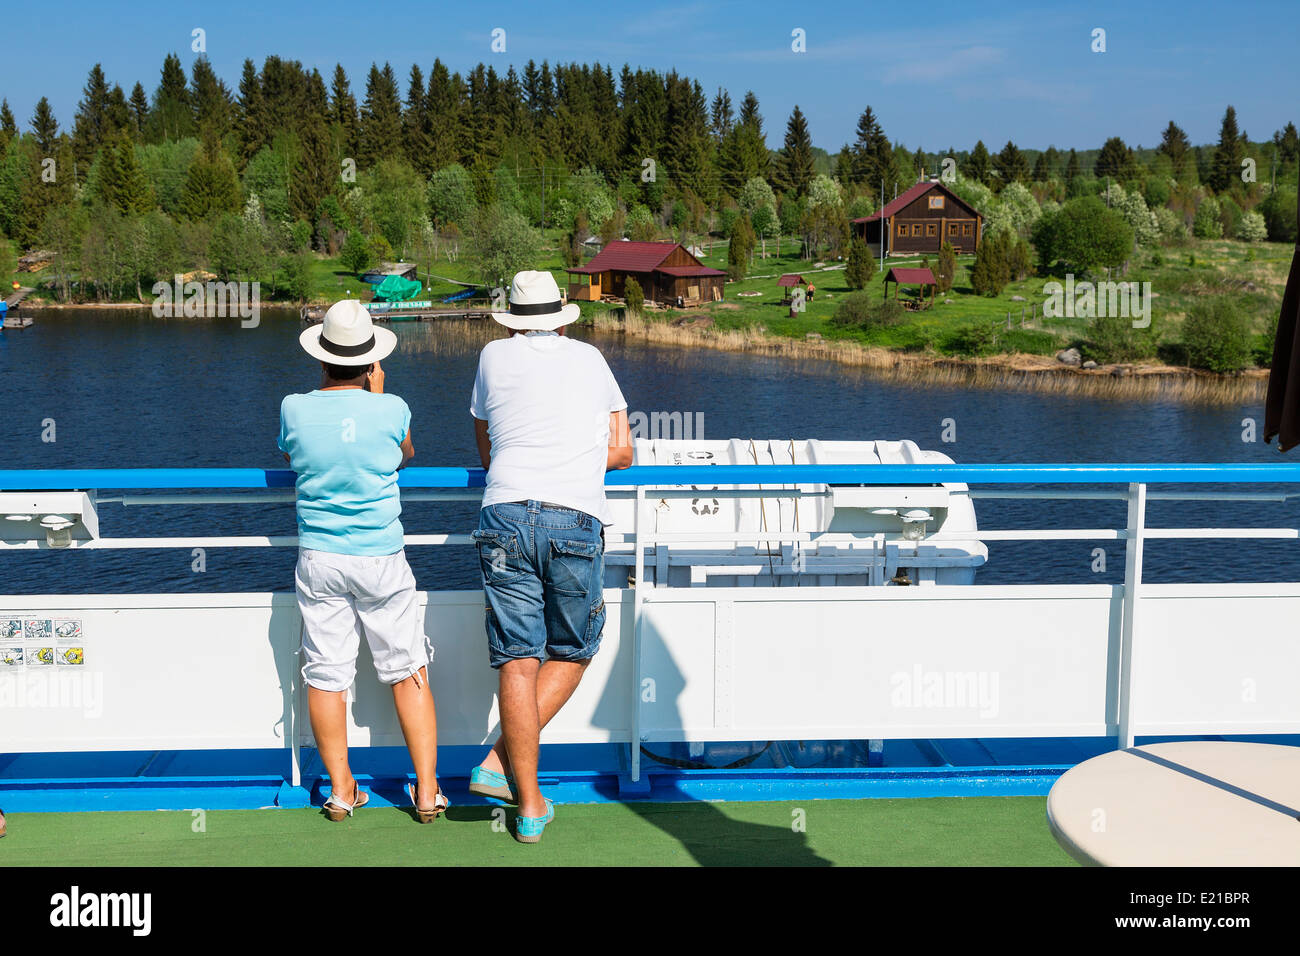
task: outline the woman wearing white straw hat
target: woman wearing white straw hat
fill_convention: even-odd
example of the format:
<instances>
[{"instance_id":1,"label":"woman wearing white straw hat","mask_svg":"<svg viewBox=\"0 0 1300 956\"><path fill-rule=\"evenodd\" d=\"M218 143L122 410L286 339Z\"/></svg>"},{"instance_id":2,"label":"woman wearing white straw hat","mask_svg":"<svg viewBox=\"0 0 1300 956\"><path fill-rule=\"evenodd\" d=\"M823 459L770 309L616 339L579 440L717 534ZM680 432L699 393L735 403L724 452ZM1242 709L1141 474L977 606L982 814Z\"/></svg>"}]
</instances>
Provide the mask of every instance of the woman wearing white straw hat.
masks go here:
<instances>
[{"instance_id":1,"label":"woman wearing white straw hat","mask_svg":"<svg viewBox=\"0 0 1300 956\"><path fill-rule=\"evenodd\" d=\"M323 364L323 385L313 392L286 396L282 404L279 445L297 476L297 513L300 549L295 576L298 604L303 618L302 651L312 730L332 787L323 809L331 820L342 821L368 801L349 768L346 731L346 692L354 681L360 634L365 634L380 681L391 685L398 716L414 765L417 783L406 787L420 822L431 822L444 812L449 803L439 789L436 774L437 739L435 705L427 680L428 655L418 616L415 581L404 554L397 472L414 454L410 436L410 409L400 397L383 393L384 374L379 362L393 351L397 339L390 330L375 327L367 310L355 299L333 304L319 324L300 334L301 348Z\"/></svg>"},{"instance_id":2,"label":"woman wearing white straw hat","mask_svg":"<svg viewBox=\"0 0 1300 956\"><path fill-rule=\"evenodd\" d=\"M513 277L509 312L493 312L493 318L517 334L489 343L482 352L470 404L481 462L488 471L478 529L472 532L478 548L486 598L486 625L490 665L499 671L501 738L471 775L470 792L518 803L515 836L522 843L537 843L555 814L551 801L541 795L537 779L540 731L568 701L599 646L605 618L603 595L603 525L609 523L604 492L605 472L628 467L633 461L625 400L602 354L592 345L563 336L564 326L577 317L578 306L561 303L558 286L549 271L523 271Z\"/></svg>"}]
</instances>

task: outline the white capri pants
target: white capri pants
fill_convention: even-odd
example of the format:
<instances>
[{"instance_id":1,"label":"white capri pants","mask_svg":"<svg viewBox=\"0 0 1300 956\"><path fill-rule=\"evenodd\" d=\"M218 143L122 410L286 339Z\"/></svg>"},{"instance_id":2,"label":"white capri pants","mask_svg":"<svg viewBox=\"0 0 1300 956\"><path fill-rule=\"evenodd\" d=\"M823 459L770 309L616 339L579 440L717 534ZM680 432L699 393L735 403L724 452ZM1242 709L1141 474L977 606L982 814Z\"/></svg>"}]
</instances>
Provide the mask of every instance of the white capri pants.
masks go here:
<instances>
[{"instance_id":1,"label":"white capri pants","mask_svg":"<svg viewBox=\"0 0 1300 956\"><path fill-rule=\"evenodd\" d=\"M380 681L391 685L409 677L428 664L428 652L419 621L415 581L403 551L380 557L346 555L302 548L296 567L295 580L298 604L303 620L302 651L303 658L302 675L309 686L325 691L344 691L354 683L361 633L366 637Z\"/></svg>"}]
</instances>

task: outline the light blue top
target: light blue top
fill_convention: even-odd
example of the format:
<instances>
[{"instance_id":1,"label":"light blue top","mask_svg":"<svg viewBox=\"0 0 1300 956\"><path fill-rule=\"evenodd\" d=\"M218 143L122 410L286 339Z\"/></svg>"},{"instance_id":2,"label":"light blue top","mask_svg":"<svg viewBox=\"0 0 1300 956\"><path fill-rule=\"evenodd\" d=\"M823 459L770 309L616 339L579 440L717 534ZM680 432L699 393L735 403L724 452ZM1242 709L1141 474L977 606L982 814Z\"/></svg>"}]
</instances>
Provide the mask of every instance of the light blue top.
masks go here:
<instances>
[{"instance_id":1,"label":"light blue top","mask_svg":"<svg viewBox=\"0 0 1300 956\"><path fill-rule=\"evenodd\" d=\"M411 412L399 396L351 388L287 395L282 402L279 448L290 456L290 465L297 474L297 519L300 548L361 556L383 556L403 549L403 530L399 519L401 508L396 472L402 461L401 443L409 432Z\"/></svg>"}]
</instances>

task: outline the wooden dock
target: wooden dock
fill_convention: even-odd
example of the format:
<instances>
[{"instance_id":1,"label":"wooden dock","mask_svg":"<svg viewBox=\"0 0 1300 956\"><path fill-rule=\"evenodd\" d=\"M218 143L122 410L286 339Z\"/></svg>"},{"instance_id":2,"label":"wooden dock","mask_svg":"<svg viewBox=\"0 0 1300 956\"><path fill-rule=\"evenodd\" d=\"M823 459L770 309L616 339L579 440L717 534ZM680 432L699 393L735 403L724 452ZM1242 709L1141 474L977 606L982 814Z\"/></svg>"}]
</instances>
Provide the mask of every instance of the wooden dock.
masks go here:
<instances>
[{"instance_id":1,"label":"wooden dock","mask_svg":"<svg viewBox=\"0 0 1300 956\"><path fill-rule=\"evenodd\" d=\"M35 290L30 287L21 287L5 298L5 303L9 310L13 310L29 295Z\"/></svg>"},{"instance_id":2,"label":"wooden dock","mask_svg":"<svg viewBox=\"0 0 1300 956\"><path fill-rule=\"evenodd\" d=\"M491 309L485 306L445 309L423 309L375 311L372 315L372 321L377 324L385 324L415 322L433 322L449 320L485 320L491 318ZM317 324L323 320L327 308L319 307L303 307L300 311L300 317L306 324Z\"/></svg>"},{"instance_id":3,"label":"wooden dock","mask_svg":"<svg viewBox=\"0 0 1300 956\"><path fill-rule=\"evenodd\" d=\"M34 323L30 317L19 317L13 313L17 307L34 289L30 287L20 287L4 299L6 308L0 328L7 330L16 330L28 328Z\"/></svg>"}]
</instances>

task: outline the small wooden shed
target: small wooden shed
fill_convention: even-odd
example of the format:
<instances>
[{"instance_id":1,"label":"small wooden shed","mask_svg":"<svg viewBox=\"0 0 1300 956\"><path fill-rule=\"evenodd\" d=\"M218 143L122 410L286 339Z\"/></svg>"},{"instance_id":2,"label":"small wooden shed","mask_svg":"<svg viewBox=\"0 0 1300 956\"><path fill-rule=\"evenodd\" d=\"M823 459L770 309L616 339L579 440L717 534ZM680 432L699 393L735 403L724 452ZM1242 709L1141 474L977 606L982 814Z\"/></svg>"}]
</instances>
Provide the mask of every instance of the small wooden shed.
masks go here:
<instances>
[{"instance_id":1,"label":"small wooden shed","mask_svg":"<svg viewBox=\"0 0 1300 956\"><path fill-rule=\"evenodd\" d=\"M725 272L705 266L683 246L674 242L618 240L608 243L588 263L565 270L571 275L568 292L569 301L600 301L605 297L622 298L628 278L634 278L641 287L646 301L666 306L691 306L722 300Z\"/></svg>"}]
</instances>

